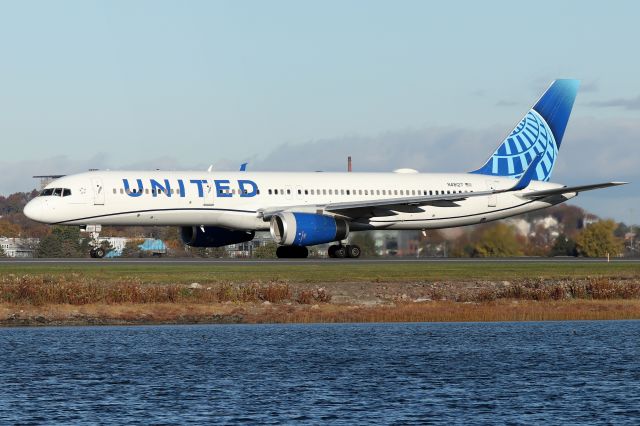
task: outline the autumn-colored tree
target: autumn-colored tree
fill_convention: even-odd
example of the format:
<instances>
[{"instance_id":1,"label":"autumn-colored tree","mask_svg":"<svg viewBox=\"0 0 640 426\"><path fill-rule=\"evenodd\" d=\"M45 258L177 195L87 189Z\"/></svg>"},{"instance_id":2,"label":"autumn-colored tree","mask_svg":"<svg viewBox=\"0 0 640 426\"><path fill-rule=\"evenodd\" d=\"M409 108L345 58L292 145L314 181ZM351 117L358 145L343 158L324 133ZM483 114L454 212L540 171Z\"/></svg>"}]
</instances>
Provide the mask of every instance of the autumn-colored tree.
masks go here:
<instances>
[{"instance_id":1,"label":"autumn-colored tree","mask_svg":"<svg viewBox=\"0 0 640 426\"><path fill-rule=\"evenodd\" d=\"M0 220L0 237L15 238L20 236L22 230L20 226L10 222L4 218Z\"/></svg>"},{"instance_id":2,"label":"autumn-colored tree","mask_svg":"<svg viewBox=\"0 0 640 426\"><path fill-rule=\"evenodd\" d=\"M616 256L622 253L624 249L623 240L615 236L614 233L617 227L617 223L612 220L602 220L591 224L581 231L576 240L578 252L585 257L597 257Z\"/></svg>"},{"instance_id":3,"label":"autumn-colored tree","mask_svg":"<svg viewBox=\"0 0 640 426\"><path fill-rule=\"evenodd\" d=\"M474 257L503 257L518 256L522 255L522 243L518 240L515 229L511 226L504 223L498 223L486 229L481 235L481 240L475 243L473 253Z\"/></svg>"}]
</instances>

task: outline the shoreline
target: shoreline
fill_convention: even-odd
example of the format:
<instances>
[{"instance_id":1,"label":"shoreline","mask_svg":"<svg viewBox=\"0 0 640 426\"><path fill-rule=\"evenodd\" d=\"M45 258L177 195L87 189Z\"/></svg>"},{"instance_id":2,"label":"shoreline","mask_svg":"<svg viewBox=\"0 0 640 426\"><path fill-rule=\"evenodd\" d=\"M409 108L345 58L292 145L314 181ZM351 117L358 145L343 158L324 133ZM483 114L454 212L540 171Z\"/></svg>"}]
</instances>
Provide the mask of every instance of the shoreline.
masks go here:
<instances>
[{"instance_id":1,"label":"shoreline","mask_svg":"<svg viewBox=\"0 0 640 426\"><path fill-rule=\"evenodd\" d=\"M0 266L0 327L29 326L180 324L335 323L378 322L473 322L571 320L613 320L640 319L640 265L607 265L589 264L576 268L572 265L545 263L530 265L485 265L481 269L470 263L431 265L346 265L329 263L321 266L270 266L266 267L220 266L213 268L159 265L153 268L148 266L70 267L47 266L23 268Z\"/></svg>"},{"instance_id":2,"label":"shoreline","mask_svg":"<svg viewBox=\"0 0 640 426\"><path fill-rule=\"evenodd\" d=\"M590 300L528 301L504 299L490 302L461 302L449 301L403 302L379 305L343 305L327 303L309 305L256 303L235 303L202 305L198 304L130 304L108 305L103 304L75 305L45 305L41 306L0 304L0 327L49 326L132 325L220 324L361 323L424 322L497 322L607 320L640 320L640 300Z\"/></svg>"}]
</instances>

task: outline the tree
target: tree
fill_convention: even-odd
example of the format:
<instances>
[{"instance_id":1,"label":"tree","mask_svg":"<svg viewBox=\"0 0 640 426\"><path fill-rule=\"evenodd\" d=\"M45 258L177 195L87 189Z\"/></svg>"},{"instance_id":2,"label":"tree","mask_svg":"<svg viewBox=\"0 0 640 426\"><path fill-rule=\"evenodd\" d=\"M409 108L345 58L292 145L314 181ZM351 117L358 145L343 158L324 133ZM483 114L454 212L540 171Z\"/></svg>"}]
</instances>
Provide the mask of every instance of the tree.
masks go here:
<instances>
[{"instance_id":1,"label":"tree","mask_svg":"<svg viewBox=\"0 0 640 426\"><path fill-rule=\"evenodd\" d=\"M473 257L506 257L522 255L521 244L517 238L515 230L513 227L503 223L498 223L486 229L481 235L481 239L474 246Z\"/></svg>"},{"instance_id":2,"label":"tree","mask_svg":"<svg viewBox=\"0 0 640 426\"><path fill-rule=\"evenodd\" d=\"M376 248L374 239L370 232L358 232L360 233L355 233L350 236L349 243L350 244L359 246L361 250L361 257L374 257L378 255Z\"/></svg>"},{"instance_id":3,"label":"tree","mask_svg":"<svg viewBox=\"0 0 640 426\"><path fill-rule=\"evenodd\" d=\"M20 226L10 222L4 218L0 220L0 237L15 238L20 236L21 232L21 228Z\"/></svg>"},{"instance_id":4,"label":"tree","mask_svg":"<svg viewBox=\"0 0 640 426\"><path fill-rule=\"evenodd\" d=\"M36 252L37 257L51 257L56 258L83 257L87 254L82 248L87 245L84 244L78 227L55 226L52 230L51 234L42 238Z\"/></svg>"},{"instance_id":5,"label":"tree","mask_svg":"<svg viewBox=\"0 0 640 426\"><path fill-rule=\"evenodd\" d=\"M618 225L612 220L601 220L587 226L578 236L576 241L578 252L585 257L597 257L616 256L622 253L624 249L623 240L613 235Z\"/></svg>"},{"instance_id":6,"label":"tree","mask_svg":"<svg viewBox=\"0 0 640 426\"><path fill-rule=\"evenodd\" d=\"M560 234L556 239L549 253L549 256L577 256L578 254L575 240L568 237L564 234Z\"/></svg>"},{"instance_id":7,"label":"tree","mask_svg":"<svg viewBox=\"0 0 640 426\"><path fill-rule=\"evenodd\" d=\"M138 258L143 257L143 253L138 246L144 243L144 239L136 239L127 241L121 253L121 257L130 258Z\"/></svg>"},{"instance_id":8,"label":"tree","mask_svg":"<svg viewBox=\"0 0 640 426\"><path fill-rule=\"evenodd\" d=\"M253 257L260 259L269 259L276 258L276 252L278 245L274 242L268 242L261 245L253 250Z\"/></svg>"}]
</instances>

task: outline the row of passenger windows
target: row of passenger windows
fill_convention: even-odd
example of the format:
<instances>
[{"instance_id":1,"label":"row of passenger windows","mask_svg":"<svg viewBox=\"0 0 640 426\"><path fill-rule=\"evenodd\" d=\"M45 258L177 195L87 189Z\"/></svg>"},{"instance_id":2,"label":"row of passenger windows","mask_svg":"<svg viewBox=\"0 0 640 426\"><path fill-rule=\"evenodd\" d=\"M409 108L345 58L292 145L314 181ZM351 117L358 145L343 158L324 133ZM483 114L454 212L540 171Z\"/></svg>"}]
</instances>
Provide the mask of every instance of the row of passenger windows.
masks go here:
<instances>
[{"instance_id":1,"label":"row of passenger windows","mask_svg":"<svg viewBox=\"0 0 640 426\"><path fill-rule=\"evenodd\" d=\"M67 188L48 188L43 190L40 194L40 196L60 196L64 197L72 195L71 194L71 190Z\"/></svg>"},{"instance_id":2,"label":"row of passenger windows","mask_svg":"<svg viewBox=\"0 0 640 426\"><path fill-rule=\"evenodd\" d=\"M380 189L375 190L361 189L357 190L343 189L297 189L297 195L335 195L362 195L366 196L370 195L385 196L424 196L452 194L473 192L474 191L460 190L401 190L396 189L392 190ZM165 190L155 189L151 190L147 188L141 191L135 188L128 190L122 188L118 189L120 194L129 193L135 194L140 193L156 195L163 194L167 195L172 194L180 195L180 191L176 189ZM292 189L268 189L268 195L292 195ZM247 190L242 191L238 189L230 189L228 190L220 190L219 194L248 194ZM118 190L113 187L113 193L117 194ZM65 196L70 194L70 190L66 189L69 193L64 193ZM51 195L43 192L41 195ZM260 190L257 190L257 194L260 195Z\"/></svg>"},{"instance_id":3,"label":"row of passenger windows","mask_svg":"<svg viewBox=\"0 0 640 426\"><path fill-rule=\"evenodd\" d=\"M297 194L301 196L304 192L304 195L356 195L399 196L416 196L439 195L462 193L472 192L474 191L450 190L401 190L396 189L392 190L380 189L373 190L363 189L354 190L346 189L297 189ZM292 194L292 189L268 189L268 195L288 195Z\"/></svg>"}]
</instances>

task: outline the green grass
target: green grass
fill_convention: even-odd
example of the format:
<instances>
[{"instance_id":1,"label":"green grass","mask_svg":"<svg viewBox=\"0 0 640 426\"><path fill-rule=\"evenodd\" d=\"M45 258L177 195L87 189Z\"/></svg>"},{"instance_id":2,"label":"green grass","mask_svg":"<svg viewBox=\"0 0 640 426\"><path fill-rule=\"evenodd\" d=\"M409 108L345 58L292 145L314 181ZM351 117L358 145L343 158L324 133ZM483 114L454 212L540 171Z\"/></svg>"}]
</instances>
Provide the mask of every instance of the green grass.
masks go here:
<instances>
[{"instance_id":1,"label":"green grass","mask_svg":"<svg viewBox=\"0 0 640 426\"><path fill-rule=\"evenodd\" d=\"M308 283L353 282L394 282L494 280L581 278L590 277L631 278L640 279L640 264L614 262L608 263L564 262L508 263L463 262L385 263L341 264L337 262L322 264L281 265L270 263L266 264L184 264L147 264L143 265L127 264L83 265L0 265L0 277L8 274L25 275L70 276L74 274L101 281L134 281L142 283L176 284L197 282L202 283L229 282L233 283L278 281Z\"/></svg>"}]
</instances>

